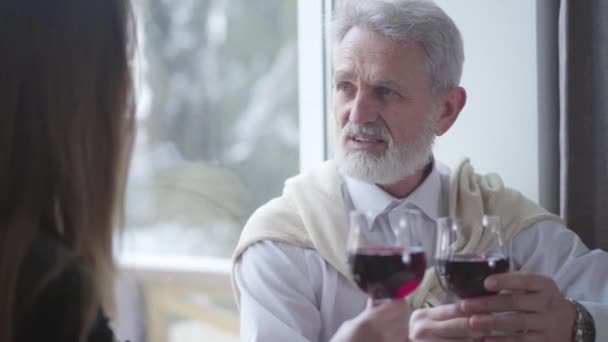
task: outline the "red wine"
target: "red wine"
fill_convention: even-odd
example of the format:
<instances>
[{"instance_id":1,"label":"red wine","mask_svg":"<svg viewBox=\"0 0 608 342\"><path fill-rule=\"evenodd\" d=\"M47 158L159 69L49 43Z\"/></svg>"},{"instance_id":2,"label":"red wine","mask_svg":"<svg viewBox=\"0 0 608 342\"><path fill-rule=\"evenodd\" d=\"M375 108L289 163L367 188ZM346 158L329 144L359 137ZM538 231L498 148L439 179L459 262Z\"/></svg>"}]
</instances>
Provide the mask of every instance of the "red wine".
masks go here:
<instances>
[{"instance_id":1,"label":"red wine","mask_svg":"<svg viewBox=\"0 0 608 342\"><path fill-rule=\"evenodd\" d=\"M354 280L361 289L366 292L374 299L397 299L404 298L415 290L419 285L423 278L426 268L426 258L423 250L417 247L410 250L410 252L404 259L403 248L392 248L375 247L371 248L360 248L353 254L349 255L349 262L354 276Z\"/></svg>"},{"instance_id":2,"label":"red wine","mask_svg":"<svg viewBox=\"0 0 608 342\"><path fill-rule=\"evenodd\" d=\"M496 293L485 289L484 285L484 281L486 277L494 274L507 272L509 269L509 261L503 256L496 256L484 257L476 255L456 255L447 260L438 260L437 265L442 284L450 291L462 299L491 295Z\"/></svg>"}]
</instances>

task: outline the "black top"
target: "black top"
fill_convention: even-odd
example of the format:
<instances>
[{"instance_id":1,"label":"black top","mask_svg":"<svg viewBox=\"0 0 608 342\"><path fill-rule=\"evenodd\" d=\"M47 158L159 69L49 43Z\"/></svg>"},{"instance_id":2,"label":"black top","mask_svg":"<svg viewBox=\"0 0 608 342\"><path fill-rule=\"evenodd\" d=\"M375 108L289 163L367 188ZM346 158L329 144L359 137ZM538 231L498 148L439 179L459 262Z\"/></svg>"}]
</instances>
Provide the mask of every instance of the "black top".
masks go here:
<instances>
[{"instance_id":1,"label":"black top","mask_svg":"<svg viewBox=\"0 0 608 342\"><path fill-rule=\"evenodd\" d=\"M50 280L45 287L39 290L40 283L48 276L49 272L55 265L58 253L62 252L62 245L57 241L47 238L36 240L24 262L18 281L15 316L15 332L16 342L45 341L77 342L80 329L81 315L82 285L83 275L81 269L74 263L70 263L55 277ZM87 342L114 342L114 336L108 325L108 320L100 308L95 322Z\"/></svg>"}]
</instances>

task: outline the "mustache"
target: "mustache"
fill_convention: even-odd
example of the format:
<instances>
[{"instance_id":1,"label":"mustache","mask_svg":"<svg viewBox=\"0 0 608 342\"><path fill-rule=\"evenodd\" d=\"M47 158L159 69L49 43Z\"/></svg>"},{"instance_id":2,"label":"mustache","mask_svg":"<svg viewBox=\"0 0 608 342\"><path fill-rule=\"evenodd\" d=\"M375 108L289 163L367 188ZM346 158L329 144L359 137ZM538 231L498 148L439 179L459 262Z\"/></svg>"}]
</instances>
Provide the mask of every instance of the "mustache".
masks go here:
<instances>
[{"instance_id":1,"label":"mustache","mask_svg":"<svg viewBox=\"0 0 608 342\"><path fill-rule=\"evenodd\" d=\"M371 135L378 137L388 142L392 141L391 135L388 129L385 124L380 122L376 123L369 123L362 125L356 124L351 122L347 122L342 129L341 138L345 139L354 135L360 134Z\"/></svg>"},{"instance_id":2,"label":"mustache","mask_svg":"<svg viewBox=\"0 0 608 342\"><path fill-rule=\"evenodd\" d=\"M341 135L343 139L354 135L361 134L369 135L374 136L381 138L386 141L390 141L391 137L388 129L385 124L381 123L373 124L368 124L360 125L349 122L348 121L342 129Z\"/></svg>"}]
</instances>

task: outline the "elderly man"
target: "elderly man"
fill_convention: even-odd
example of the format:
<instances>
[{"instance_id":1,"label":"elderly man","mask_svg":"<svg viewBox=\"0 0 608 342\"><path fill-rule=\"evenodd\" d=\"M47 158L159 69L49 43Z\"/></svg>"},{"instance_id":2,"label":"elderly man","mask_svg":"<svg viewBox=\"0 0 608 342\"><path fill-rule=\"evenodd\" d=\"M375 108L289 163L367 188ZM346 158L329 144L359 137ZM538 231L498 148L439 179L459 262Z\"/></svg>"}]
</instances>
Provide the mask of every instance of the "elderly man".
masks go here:
<instances>
[{"instance_id":1,"label":"elderly man","mask_svg":"<svg viewBox=\"0 0 608 342\"><path fill-rule=\"evenodd\" d=\"M515 191L505 187L496 175L478 176L466 160L451 170L432 157L433 140L450 129L466 102L466 91L459 85L464 57L462 38L452 20L431 1L385 0L344 1L334 21L334 67L333 110L339 131L336 157L317 168L287 181L282 195L257 210L247 223L234 256L234 281L241 312L243 341L510 341L608 341L608 327L598 324L608 320L608 254L599 250L591 251L561 221ZM503 219L505 234L511 238L513 264L518 271L487 277L484 287L499 294L452 303L428 272L420 288L405 301L396 300L386 304L369 306L366 294L357 288L348 269L346 257L347 211L355 209L386 215L401 208L412 208L422 213L425 238L424 246L431 255L437 217L455 216L464 222L472 222L484 214L499 215ZM485 252L484 245L462 230L461 235L469 237L466 247L477 252ZM385 224L365 232L369 237L390 235Z\"/></svg>"}]
</instances>

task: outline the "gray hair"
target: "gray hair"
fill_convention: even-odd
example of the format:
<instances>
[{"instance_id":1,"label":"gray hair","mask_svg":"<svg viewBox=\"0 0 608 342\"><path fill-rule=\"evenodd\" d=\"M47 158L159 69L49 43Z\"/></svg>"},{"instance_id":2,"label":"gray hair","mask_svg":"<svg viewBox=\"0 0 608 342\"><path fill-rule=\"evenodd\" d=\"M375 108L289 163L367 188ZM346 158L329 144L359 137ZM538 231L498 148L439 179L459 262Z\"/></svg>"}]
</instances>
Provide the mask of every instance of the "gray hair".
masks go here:
<instances>
[{"instance_id":1,"label":"gray hair","mask_svg":"<svg viewBox=\"0 0 608 342\"><path fill-rule=\"evenodd\" d=\"M420 43L425 49L427 56L427 68L430 74L433 91L436 95L442 93L448 89L459 85L464 61L464 51L462 38L458 29L452 20L443 10L430 0L341 0L332 24L334 44L340 42L354 26L370 30L380 35L400 41L415 41Z\"/></svg>"}]
</instances>

